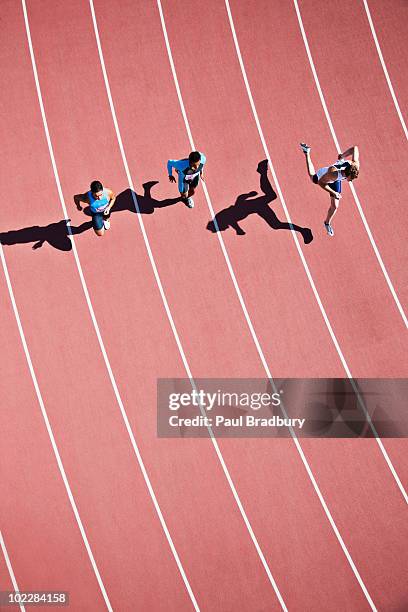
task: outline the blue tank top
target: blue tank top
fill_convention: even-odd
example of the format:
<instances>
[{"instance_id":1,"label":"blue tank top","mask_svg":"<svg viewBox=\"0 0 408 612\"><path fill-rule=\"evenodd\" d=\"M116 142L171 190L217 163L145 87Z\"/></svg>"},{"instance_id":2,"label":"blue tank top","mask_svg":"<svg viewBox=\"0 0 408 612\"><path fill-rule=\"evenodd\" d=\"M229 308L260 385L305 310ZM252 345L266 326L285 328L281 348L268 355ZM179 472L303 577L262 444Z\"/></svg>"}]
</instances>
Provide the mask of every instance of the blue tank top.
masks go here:
<instances>
[{"instance_id":1,"label":"blue tank top","mask_svg":"<svg viewBox=\"0 0 408 612\"><path fill-rule=\"evenodd\" d=\"M91 212L95 213L99 212L103 212L109 203L109 197L107 189L103 189L103 194L100 200L94 198L92 192L89 190L88 194L89 201Z\"/></svg>"}]
</instances>

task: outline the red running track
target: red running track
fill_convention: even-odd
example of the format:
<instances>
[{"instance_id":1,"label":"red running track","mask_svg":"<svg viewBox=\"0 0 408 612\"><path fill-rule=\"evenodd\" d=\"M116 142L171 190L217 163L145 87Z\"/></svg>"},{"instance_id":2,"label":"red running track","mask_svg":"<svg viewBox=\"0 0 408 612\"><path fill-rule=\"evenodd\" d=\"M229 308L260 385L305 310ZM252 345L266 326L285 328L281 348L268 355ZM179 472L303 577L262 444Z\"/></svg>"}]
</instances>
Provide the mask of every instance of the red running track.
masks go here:
<instances>
[{"instance_id":1,"label":"red running track","mask_svg":"<svg viewBox=\"0 0 408 612\"><path fill-rule=\"evenodd\" d=\"M159 292L132 204L103 80L88 3L28 1L28 15L46 114L63 194L70 216L82 269L117 388L114 393L67 237L37 99L21 7L16 1L3 4L7 27L1 42L2 64L6 66L7 96L3 94L2 139L7 155L0 173L8 196L2 207L1 226L3 248L35 373L75 501L112 609L187 609L193 606L143 479L119 406L121 399L189 585L200 609L280 609L280 605L264 566L269 567L287 609L362 610L370 605L336 537L292 440L221 440L219 446L265 561L263 565L210 440L157 440L154 386L158 377L187 376L182 357L194 377L265 377L265 370L230 277L217 237L205 229L211 217L203 193L198 194L193 212L179 204L162 205L140 198L143 219L183 353L179 350ZM292 3L250 3L231 2L232 14L253 95L276 174L294 224L313 230L314 242L301 247L346 363L355 376L406 376L405 330L348 190L335 222L336 240L327 239L320 227L327 203L308 183L297 142L310 138L317 160L327 161L337 155L313 81ZM26 362L4 278L1 287L5 305L2 318L4 389L2 477L10 494L1 506L1 527L20 589L51 588L69 590L73 609L104 609L104 601L57 465ZM362 6L325 37L314 16L318 12L327 30L331 22L323 3L299 4L319 77L341 146L359 142L364 170L356 186L374 236L403 306L406 299L406 246L388 211L399 212L397 196L404 188L394 168L392 185L379 180L381 165L393 156L406 162L406 145L379 63ZM163 13L194 143L207 155L206 185L216 213L235 203L239 195L259 190L258 163L265 158L242 78L223 1L206 3L195 20L175 2L163 2ZM121 2L94 2L106 66L130 172L139 196L146 181L159 181L150 191L157 202L176 196L166 177L166 159L184 156L191 148L175 89L156 3ZM345 376L344 367L322 316L289 231L268 226L271 214L240 219L245 237L226 229L222 236L266 363L273 376ZM375 440L302 440L302 449L366 591L379 609L398 610L406 606L406 504ZM84 191L92 178L98 178L121 195L109 235L99 241L72 203L72 194ZM327 78L332 54L358 43L356 68L362 87L349 91L349 71L336 64L336 79ZM403 485L407 486L406 442L384 439L384 445ZM391 18L384 24L374 2L371 7L392 79L393 45L387 46ZM50 242L33 251L31 247L42 238L39 228L47 226ZM280 222L286 218L279 198L272 205ZM395 87L403 104L405 82L395 81ZM375 132L369 119L379 109Z\"/></svg>"}]
</instances>

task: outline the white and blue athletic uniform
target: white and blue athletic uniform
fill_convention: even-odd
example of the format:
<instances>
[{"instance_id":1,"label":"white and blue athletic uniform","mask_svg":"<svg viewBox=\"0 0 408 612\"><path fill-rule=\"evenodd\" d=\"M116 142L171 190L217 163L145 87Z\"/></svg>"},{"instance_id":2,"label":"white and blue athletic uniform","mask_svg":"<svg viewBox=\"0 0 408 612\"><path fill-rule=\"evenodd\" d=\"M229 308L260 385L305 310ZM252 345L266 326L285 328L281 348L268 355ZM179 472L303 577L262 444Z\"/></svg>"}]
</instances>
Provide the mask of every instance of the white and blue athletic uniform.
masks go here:
<instances>
[{"instance_id":1,"label":"white and blue athletic uniform","mask_svg":"<svg viewBox=\"0 0 408 612\"><path fill-rule=\"evenodd\" d=\"M173 168L175 169L178 175L178 186L180 193L184 193L188 191L190 187L198 187L200 175L206 162L206 158L204 154L200 152L201 157L200 164L197 170L190 169L188 158L177 160L168 160L167 167L169 177L172 173Z\"/></svg>"},{"instance_id":2,"label":"white and blue athletic uniform","mask_svg":"<svg viewBox=\"0 0 408 612\"><path fill-rule=\"evenodd\" d=\"M103 212L109 204L110 200L109 194L107 189L103 189L103 193L102 197L98 200L93 197L92 191L88 191L88 196L90 209L92 216L92 223L95 230L99 230L103 228L104 224L103 223L105 217L104 216Z\"/></svg>"},{"instance_id":3,"label":"white and blue athletic uniform","mask_svg":"<svg viewBox=\"0 0 408 612\"><path fill-rule=\"evenodd\" d=\"M350 162L342 160L338 160L331 166L335 166L338 174L338 176L336 180L330 183L328 183L329 187L338 193L342 192L341 183L342 181L346 180L346 177L342 175L341 171L345 169L351 165ZM313 182L317 184L321 177L325 175L328 171L330 167L324 167L319 169L313 177Z\"/></svg>"}]
</instances>

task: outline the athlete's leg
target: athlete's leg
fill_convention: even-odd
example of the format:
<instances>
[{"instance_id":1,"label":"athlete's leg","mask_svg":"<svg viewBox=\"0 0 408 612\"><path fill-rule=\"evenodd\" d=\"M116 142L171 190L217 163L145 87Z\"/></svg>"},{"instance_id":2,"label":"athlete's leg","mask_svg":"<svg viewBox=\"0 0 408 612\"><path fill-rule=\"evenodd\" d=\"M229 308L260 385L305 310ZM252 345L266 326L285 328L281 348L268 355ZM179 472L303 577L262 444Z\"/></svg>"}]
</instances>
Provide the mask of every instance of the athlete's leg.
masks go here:
<instances>
[{"instance_id":1,"label":"athlete's leg","mask_svg":"<svg viewBox=\"0 0 408 612\"><path fill-rule=\"evenodd\" d=\"M108 214L104 214L103 217L103 223L105 231L110 229L110 221L111 213L109 212Z\"/></svg>"},{"instance_id":2,"label":"athlete's leg","mask_svg":"<svg viewBox=\"0 0 408 612\"><path fill-rule=\"evenodd\" d=\"M311 159L310 150L311 152L311 147L305 143L301 143L300 146L302 150L305 155L307 168L308 173L310 178L313 179L313 177L316 173L315 168Z\"/></svg>"},{"instance_id":3,"label":"athlete's leg","mask_svg":"<svg viewBox=\"0 0 408 612\"><path fill-rule=\"evenodd\" d=\"M200 180L198 176L197 176L190 182L189 186L188 197L192 197L194 195L195 191L199 184Z\"/></svg>"},{"instance_id":4,"label":"athlete's leg","mask_svg":"<svg viewBox=\"0 0 408 612\"><path fill-rule=\"evenodd\" d=\"M327 215L325 223L330 225L331 220L336 213L339 205L340 199L337 199L331 196L331 204L329 209ZM332 189L340 195L342 191L342 184L340 180L336 180L335 182L328 184Z\"/></svg>"},{"instance_id":5,"label":"athlete's leg","mask_svg":"<svg viewBox=\"0 0 408 612\"><path fill-rule=\"evenodd\" d=\"M194 192L194 188L191 194L191 186L188 191L182 192L180 192L181 199L188 208L193 208L194 206L194 201L191 196ZM187 186L184 187L187 188Z\"/></svg>"},{"instance_id":6,"label":"athlete's leg","mask_svg":"<svg viewBox=\"0 0 408 612\"><path fill-rule=\"evenodd\" d=\"M310 152L310 151L305 153L306 162L307 168L308 173L310 178L313 179L313 177L316 173L315 168L311 159Z\"/></svg>"},{"instance_id":7,"label":"athlete's leg","mask_svg":"<svg viewBox=\"0 0 408 612\"><path fill-rule=\"evenodd\" d=\"M92 215L92 223L94 231L97 236L103 236L105 232L105 230L103 220L103 214L101 213L95 213L93 214Z\"/></svg>"},{"instance_id":8,"label":"athlete's leg","mask_svg":"<svg viewBox=\"0 0 408 612\"><path fill-rule=\"evenodd\" d=\"M324 223L330 225L332 220L338 209L339 205L339 200L338 200L332 196L331 197L331 203Z\"/></svg>"},{"instance_id":9,"label":"athlete's leg","mask_svg":"<svg viewBox=\"0 0 408 612\"><path fill-rule=\"evenodd\" d=\"M186 182L182 181L184 182L179 183L179 189L181 198L185 201L189 197L188 194L189 189L190 185Z\"/></svg>"}]
</instances>

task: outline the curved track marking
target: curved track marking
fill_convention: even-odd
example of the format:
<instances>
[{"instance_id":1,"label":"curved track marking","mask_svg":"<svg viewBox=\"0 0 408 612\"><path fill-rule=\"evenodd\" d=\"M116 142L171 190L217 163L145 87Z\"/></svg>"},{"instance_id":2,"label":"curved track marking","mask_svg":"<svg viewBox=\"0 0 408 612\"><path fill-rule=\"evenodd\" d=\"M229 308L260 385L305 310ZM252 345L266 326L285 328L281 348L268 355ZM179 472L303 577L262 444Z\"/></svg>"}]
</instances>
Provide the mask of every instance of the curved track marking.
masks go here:
<instances>
[{"instance_id":1,"label":"curved track marking","mask_svg":"<svg viewBox=\"0 0 408 612\"><path fill-rule=\"evenodd\" d=\"M291 232L307 276L327 327L347 376L351 382L360 406L371 429L387 464L406 503L408 504L408 496L385 448L376 430L355 383L351 372L346 361L332 327L314 282L309 268L299 242L296 232L292 230ZM236 33L230 7L228 0L225 0L226 7L236 50L250 104L263 148L268 161L275 184L288 222L291 223L290 215L275 171L262 129L249 84ZM261 351L258 339L256 337L251 323L250 328L254 338L258 351ZM217 232L224 252L225 246L219 232ZM265 360L263 354L259 353L265 368ZM192 144L190 128L188 128L189 136ZM228 268L232 269L228 259ZM214 217L212 206L209 207ZM245 316L247 316L246 308L245 310ZM235 279L233 284L236 285Z\"/></svg>"},{"instance_id":2,"label":"curved track marking","mask_svg":"<svg viewBox=\"0 0 408 612\"><path fill-rule=\"evenodd\" d=\"M374 239L355 189L353 185L349 183L352 194L359 212L373 249L383 274L393 298L406 328L408 328L408 320L404 310L400 302ZM335 132L319 81L313 60L305 31L297 0L293 0L299 25L315 83L324 112L338 153L340 153L341 149Z\"/></svg>"},{"instance_id":3,"label":"curved track marking","mask_svg":"<svg viewBox=\"0 0 408 612\"><path fill-rule=\"evenodd\" d=\"M25 0L22 0L23 11L30 54L42 119L56 184L71 243L81 282L100 347L113 389L134 451L150 495L162 527L195 610L199 611L199 608L179 557L157 500L129 422L110 364L95 315L83 273L71 228L60 181L50 136L44 107L31 37ZM106 593L104 593L105 600L111 609Z\"/></svg>"},{"instance_id":4,"label":"curved track marking","mask_svg":"<svg viewBox=\"0 0 408 612\"><path fill-rule=\"evenodd\" d=\"M0 243L0 256L13 309L25 355L41 411L51 443L61 476L77 523L89 557L93 569L108 610L112 612L112 608L87 537L66 475L46 410L33 366L21 322L10 279L4 254L2 245Z\"/></svg>"},{"instance_id":5,"label":"curved track marking","mask_svg":"<svg viewBox=\"0 0 408 612\"><path fill-rule=\"evenodd\" d=\"M291 429L291 435L316 493L343 551L349 563L372 610L376 610L375 606L343 540L319 488L299 442L295 434L293 429ZM240 290L223 240L219 231L217 235L240 302L244 312L245 316L264 368L273 388L276 390L275 384L261 348ZM160 0L157 0L167 51L181 110L192 150L196 149L192 136L176 72L169 41L162 8ZM203 184L203 188L209 209L213 217L215 216L211 201L205 184ZM289 224L291 222L288 216Z\"/></svg>"},{"instance_id":6,"label":"curved track marking","mask_svg":"<svg viewBox=\"0 0 408 612\"><path fill-rule=\"evenodd\" d=\"M3 536L0 530L0 546L2 550L10 577L15 591L18 593L19 589L14 573L8 553L5 544ZM21 603L19 605L21 612L25 612L25 608Z\"/></svg>"},{"instance_id":7,"label":"curved track marking","mask_svg":"<svg viewBox=\"0 0 408 612\"><path fill-rule=\"evenodd\" d=\"M158 287L169 322L184 366L193 388L198 391L180 340L161 281L148 238L138 203L124 148L118 123L108 78L101 45L94 7L93 0L89 0L97 45L107 94L120 150L129 186L131 190L133 203L136 211L140 227ZM283 610L287 611L287 609L280 592L255 535L238 494L215 437L210 427L208 429L211 440L229 485L242 517L270 582L273 588ZM203 410L201 404L199 409Z\"/></svg>"},{"instance_id":8,"label":"curved track marking","mask_svg":"<svg viewBox=\"0 0 408 612\"><path fill-rule=\"evenodd\" d=\"M408 130L401 112L399 104L389 75L381 49L374 26L368 4L367 0L363 0L365 10L377 51L381 64L387 83L389 89L401 124L406 138L408 141Z\"/></svg>"}]
</instances>

